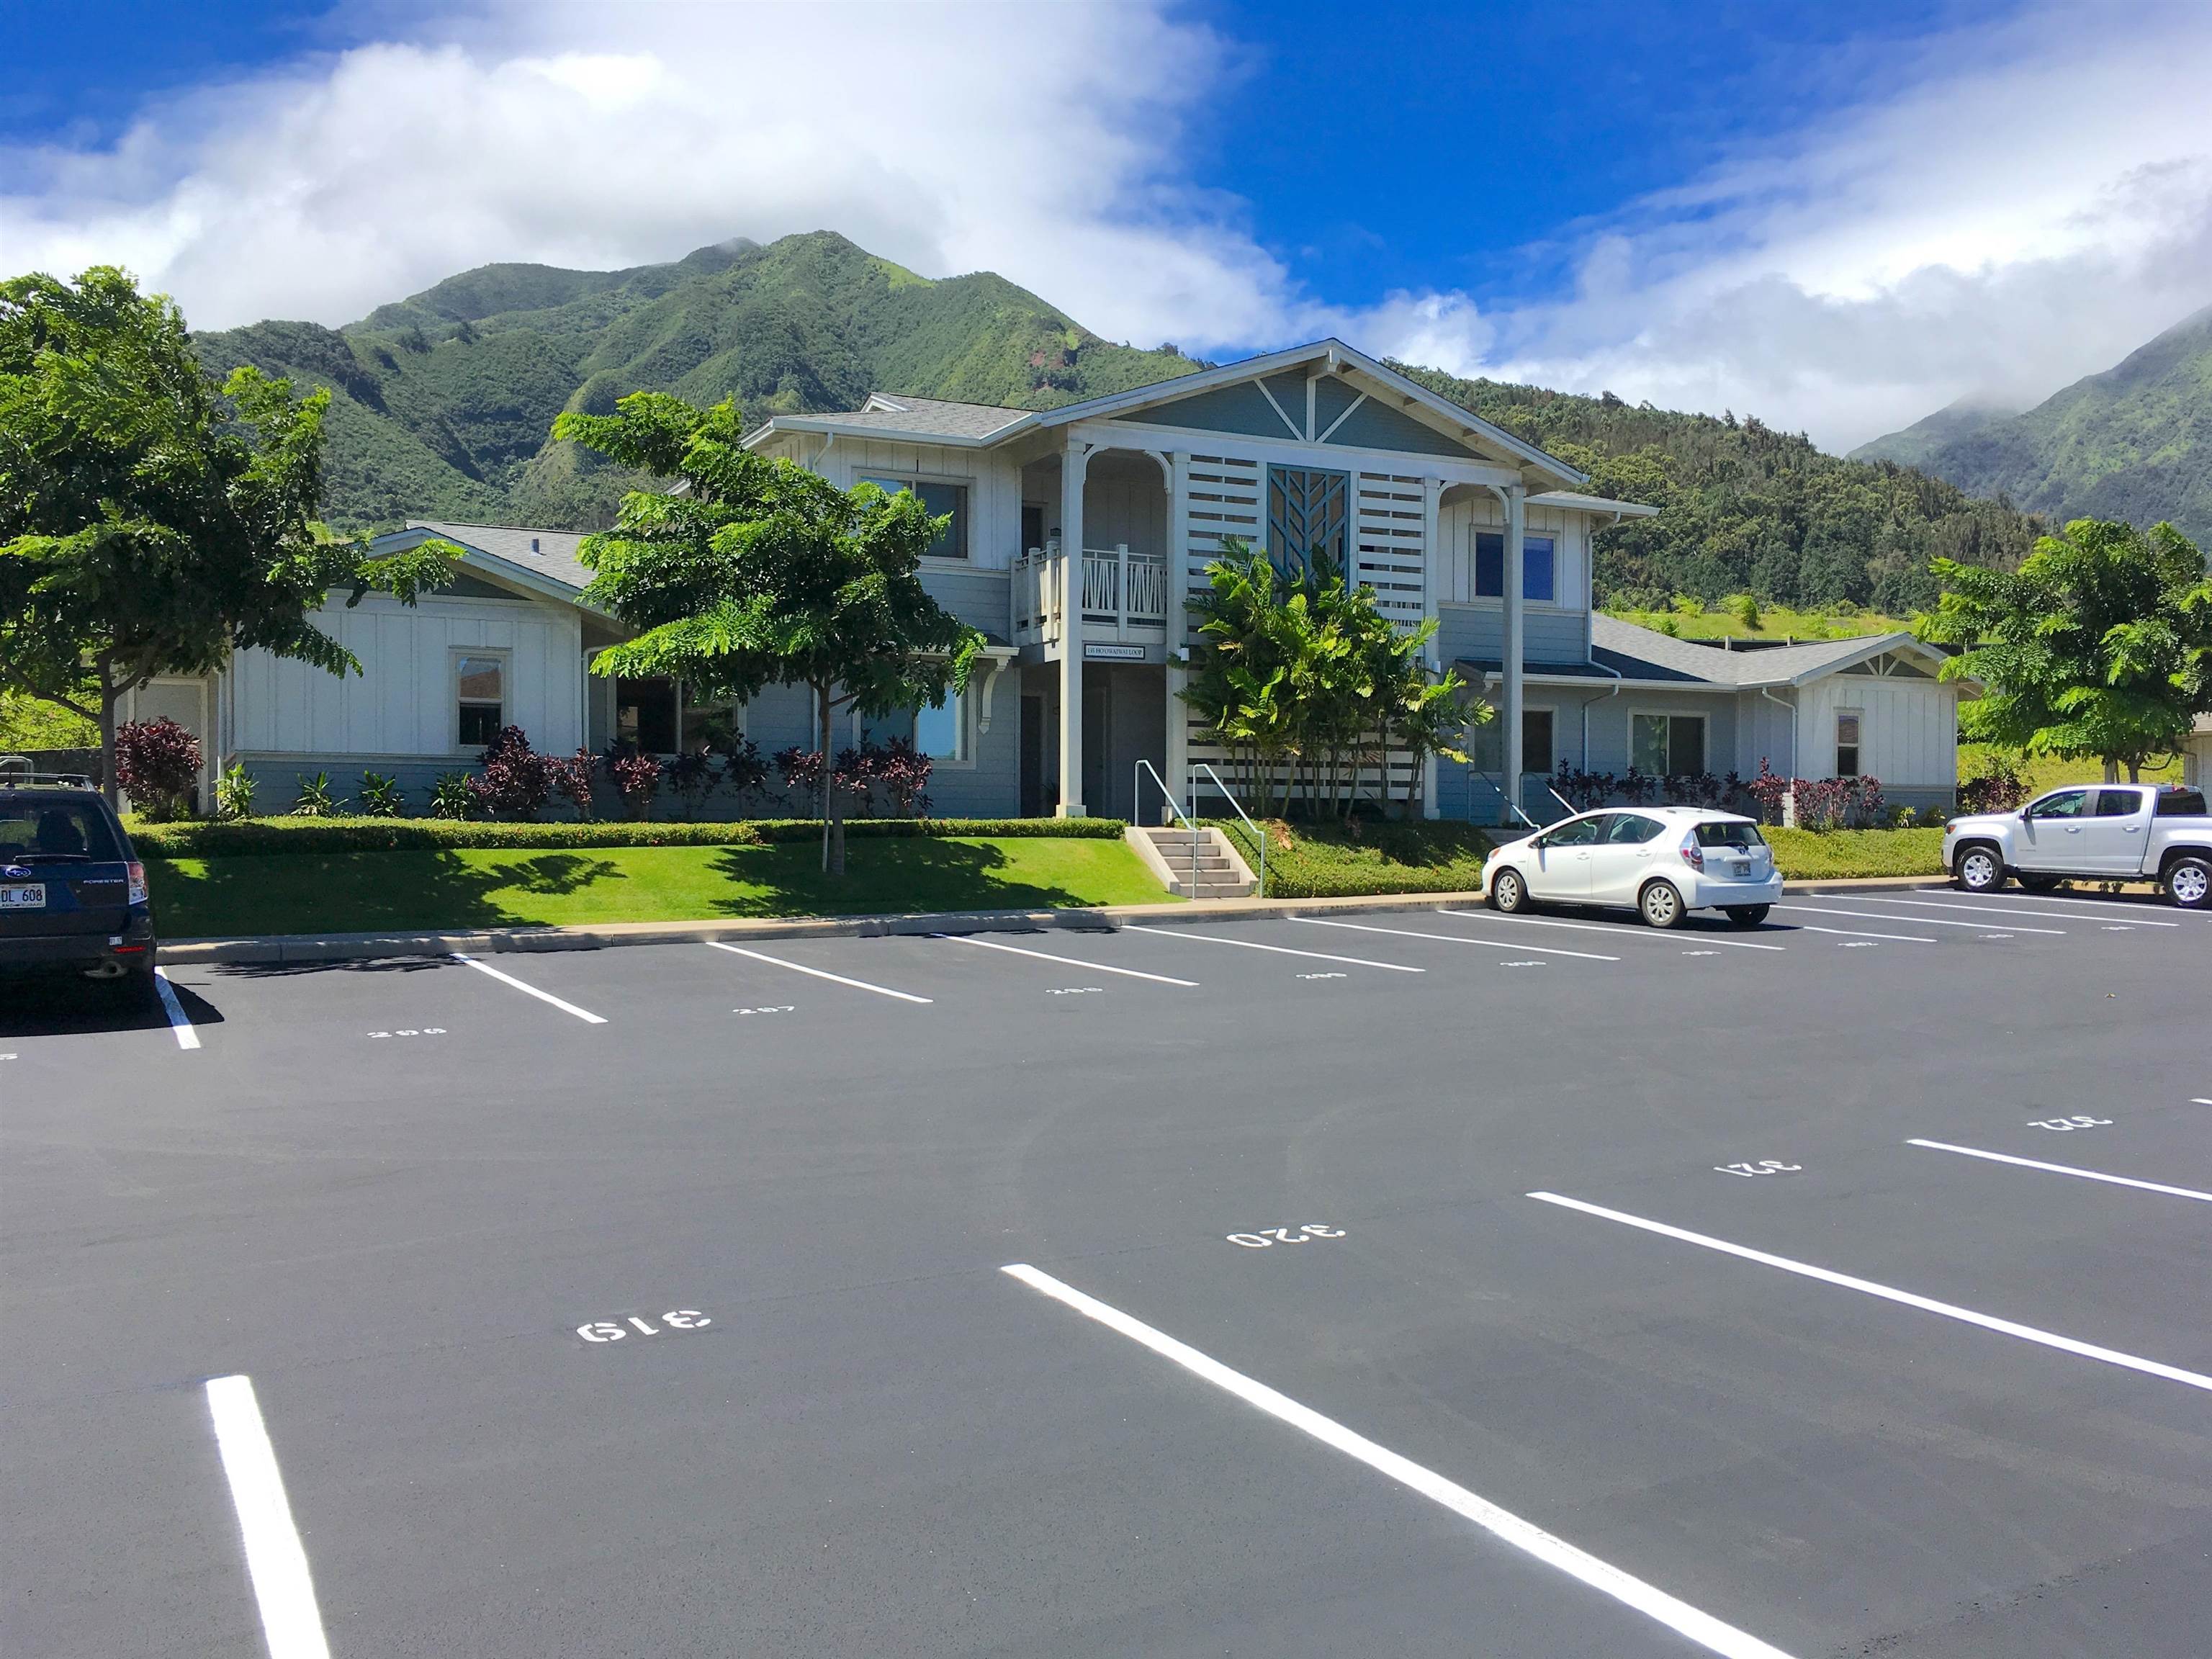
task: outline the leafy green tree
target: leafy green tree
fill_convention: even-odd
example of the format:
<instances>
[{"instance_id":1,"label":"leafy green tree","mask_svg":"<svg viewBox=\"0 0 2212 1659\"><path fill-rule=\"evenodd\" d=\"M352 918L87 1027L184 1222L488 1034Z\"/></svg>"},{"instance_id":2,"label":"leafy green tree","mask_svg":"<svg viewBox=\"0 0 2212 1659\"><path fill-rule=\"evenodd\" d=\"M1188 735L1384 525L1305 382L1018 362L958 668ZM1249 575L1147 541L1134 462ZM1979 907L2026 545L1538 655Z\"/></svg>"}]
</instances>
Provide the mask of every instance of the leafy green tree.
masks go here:
<instances>
[{"instance_id":1,"label":"leafy green tree","mask_svg":"<svg viewBox=\"0 0 2212 1659\"><path fill-rule=\"evenodd\" d=\"M586 593L639 632L594 659L600 675L668 675L702 696L749 699L769 684L805 684L812 694L823 752L823 867L842 876L846 864L842 800L831 781L835 714L842 708L879 718L935 702L964 686L982 636L935 605L918 577L921 555L948 526L906 491L892 495L866 483L847 491L789 460L769 460L743 448L738 410L728 401L703 410L668 394L638 392L621 399L613 416L563 413L552 434L672 483L669 489L626 494L616 527L585 541L579 556L596 574Z\"/></svg>"},{"instance_id":2,"label":"leafy green tree","mask_svg":"<svg viewBox=\"0 0 2212 1659\"><path fill-rule=\"evenodd\" d=\"M2124 765L2130 780L2185 739L2197 714L2212 709L2212 586L2204 555L2167 523L2141 532L2124 523L2079 520L2039 543L2014 572L1938 559L1932 568L1944 587L1937 609L1917 624L1921 638L1966 647L1943 665L1944 679L1980 679L1989 689L1961 714L1962 735L2021 752L2103 761L2110 778Z\"/></svg>"},{"instance_id":3,"label":"leafy green tree","mask_svg":"<svg viewBox=\"0 0 2212 1659\"><path fill-rule=\"evenodd\" d=\"M0 684L91 720L99 729L108 797L115 798L114 714L120 699L161 673L207 673L238 648L258 647L337 672L361 672L356 658L311 620L334 587L351 583L350 605L373 587L409 601L446 580L452 548L441 543L380 559L317 525L327 392L295 401L288 384L242 368L218 389L192 355L181 313L165 295L142 295L122 270L94 266L71 284L36 274L0 282Z\"/></svg>"}]
</instances>

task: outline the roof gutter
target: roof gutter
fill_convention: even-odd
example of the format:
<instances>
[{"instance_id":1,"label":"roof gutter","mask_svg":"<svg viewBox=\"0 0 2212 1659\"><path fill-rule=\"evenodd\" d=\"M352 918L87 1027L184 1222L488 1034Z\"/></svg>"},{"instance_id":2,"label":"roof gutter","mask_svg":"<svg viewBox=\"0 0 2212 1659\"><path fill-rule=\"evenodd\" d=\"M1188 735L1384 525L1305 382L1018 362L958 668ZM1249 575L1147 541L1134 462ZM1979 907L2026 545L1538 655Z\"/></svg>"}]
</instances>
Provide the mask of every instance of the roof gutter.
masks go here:
<instances>
[{"instance_id":1,"label":"roof gutter","mask_svg":"<svg viewBox=\"0 0 2212 1659\"><path fill-rule=\"evenodd\" d=\"M1768 687L1762 686L1755 688L1762 697L1789 711L1790 717L1790 748L1788 776L1794 778L1796 774L1798 739L1796 704L1778 698Z\"/></svg>"}]
</instances>

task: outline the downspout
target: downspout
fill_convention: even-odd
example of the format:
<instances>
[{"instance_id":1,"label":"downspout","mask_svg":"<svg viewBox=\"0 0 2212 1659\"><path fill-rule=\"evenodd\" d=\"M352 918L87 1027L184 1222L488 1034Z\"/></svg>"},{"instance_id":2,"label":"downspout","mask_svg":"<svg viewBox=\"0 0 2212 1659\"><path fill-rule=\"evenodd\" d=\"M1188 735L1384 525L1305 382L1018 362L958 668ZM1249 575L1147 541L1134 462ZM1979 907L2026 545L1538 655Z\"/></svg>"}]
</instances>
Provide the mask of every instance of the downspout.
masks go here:
<instances>
[{"instance_id":1,"label":"downspout","mask_svg":"<svg viewBox=\"0 0 2212 1659\"><path fill-rule=\"evenodd\" d=\"M1614 683L1605 695L1583 699L1580 710L1582 769L1589 771L1589 714L1591 705L1599 701L1608 701L1619 696L1622 689L1625 677L1618 671L1613 670L1596 661L1593 654L1589 659L1592 666L1610 676Z\"/></svg>"},{"instance_id":2,"label":"downspout","mask_svg":"<svg viewBox=\"0 0 2212 1659\"><path fill-rule=\"evenodd\" d=\"M1773 703L1788 710L1790 715L1790 733L1791 740L1788 775L1793 781L1796 775L1796 764L1798 741L1796 724L1798 712L1796 705L1776 697L1767 687L1759 687L1759 691L1762 697Z\"/></svg>"}]
</instances>

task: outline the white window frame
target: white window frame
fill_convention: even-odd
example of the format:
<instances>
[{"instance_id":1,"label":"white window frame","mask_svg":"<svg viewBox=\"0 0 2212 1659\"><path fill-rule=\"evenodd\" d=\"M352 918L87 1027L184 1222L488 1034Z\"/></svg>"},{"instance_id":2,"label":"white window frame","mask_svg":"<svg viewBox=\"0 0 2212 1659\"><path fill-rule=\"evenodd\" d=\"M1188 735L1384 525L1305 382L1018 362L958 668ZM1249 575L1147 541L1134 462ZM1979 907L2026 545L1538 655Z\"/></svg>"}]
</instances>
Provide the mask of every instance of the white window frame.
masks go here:
<instances>
[{"instance_id":1,"label":"white window frame","mask_svg":"<svg viewBox=\"0 0 2212 1659\"><path fill-rule=\"evenodd\" d=\"M975 477L891 469L872 470L856 465L852 475L852 487L865 481L882 485L894 481L904 488L922 484L936 484L963 488L966 492L965 553L957 556L927 554L923 556L927 563L955 568L978 568L975 550L976 505L979 481Z\"/></svg>"},{"instance_id":2,"label":"white window frame","mask_svg":"<svg viewBox=\"0 0 2212 1659\"><path fill-rule=\"evenodd\" d=\"M1709 711L1696 709L1665 708L1640 708L1629 711L1627 758L1631 769L1636 765L1636 737L1635 722L1638 719L1695 720L1702 724L1701 749L1704 761L1703 772L1712 772L1711 718ZM1671 758L1672 736L1671 725L1666 740ZM1663 770L1646 775L1662 777L1674 775Z\"/></svg>"},{"instance_id":3,"label":"white window frame","mask_svg":"<svg viewBox=\"0 0 2212 1659\"><path fill-rule=\"evenodd\" d=\"M512 647L449 646L447 681L450 752L459 757L478 753L483 745L463 742L461 735L461 698L459 688L462 660L471 658L497 659L501 665L500 717L495 730L520 723L514 717L515 688Z\"/></svg>"},{"instance_id":4,"label":"white window frame","mask_svg":"<svg viewBox=\"0 0 2212 1659\"><path fill-rule=\"evenodd\" d=\"M1866 728L1865 710L1856 708L1838 708L1834 712L1833 741L1831 746L1832 775L1837 777L1862 777L1865 775ZM1848 745L1854 750L1855 766L1850 773L1843 772L1841 765L1841 750ZM1843 722L1846 720L1856 721L1856 739L1846 745L1843 737Z\"/></svg>"}]
</instances>

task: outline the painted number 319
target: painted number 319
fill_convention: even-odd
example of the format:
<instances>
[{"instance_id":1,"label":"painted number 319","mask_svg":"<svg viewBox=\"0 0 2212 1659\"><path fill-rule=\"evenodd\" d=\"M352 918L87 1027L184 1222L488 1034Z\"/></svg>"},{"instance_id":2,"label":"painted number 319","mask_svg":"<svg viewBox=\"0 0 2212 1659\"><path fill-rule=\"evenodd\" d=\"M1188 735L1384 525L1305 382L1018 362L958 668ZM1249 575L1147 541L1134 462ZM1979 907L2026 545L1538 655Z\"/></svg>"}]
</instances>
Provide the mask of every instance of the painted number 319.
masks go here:
<instances>
[{"instance_id":1,"label":"painted number 319","mask_svg":"<svg viewBox=\"0 0 2212 1659\"><path fill-rule=\"evenodd\" d=\"M705 1328L712 1323L711 1318L695 1310L675 1310L661 1315L662 1327L656 1327L638 1316L629 1316L625 1322L597 1322L576 1327L576 1334L586 1342L605 1343L620 1340L630 1334L633 1329L644 1335L659 1334L663 1327L671 1330L684 1331Z\"/></svg>"},{"instance_id":2,"label":"painted number 319","mask_svg":"<svg viewBox=\"0 0 2212 1659\"><path fill-rule=\"evenodd\" d=\"M1339 1238L1345 1236L1345 1231L1316 1224L1309 1224L1295 1231L1285 1227L1264 1229L1256 1233L1234 1233L1226 1236L1227 1242L1249 1249L1266 1249L1279 1243L1294 1244L1322 1238Z\"/></svg>"}]
</instances>

